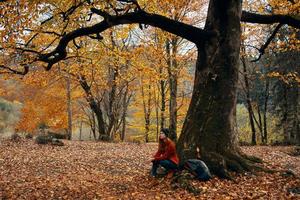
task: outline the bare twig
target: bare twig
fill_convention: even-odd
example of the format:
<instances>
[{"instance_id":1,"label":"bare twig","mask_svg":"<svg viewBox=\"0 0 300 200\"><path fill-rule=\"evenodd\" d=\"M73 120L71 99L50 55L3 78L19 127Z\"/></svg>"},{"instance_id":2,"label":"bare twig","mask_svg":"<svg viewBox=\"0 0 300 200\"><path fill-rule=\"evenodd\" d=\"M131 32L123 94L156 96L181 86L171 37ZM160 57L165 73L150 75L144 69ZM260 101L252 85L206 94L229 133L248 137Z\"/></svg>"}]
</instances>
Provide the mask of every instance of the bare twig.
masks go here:
<instances>
[{"instance_id":1,"label":"bare twig","mask_svg":"<svg viewBox=\"0 0 300 200\"><path fill-rule=\"evenodd\" d=\"M274 38L277 33L282 26L284 24L278 24L271 35L270 36L264 45L258 50L260 54L259 54L258 58L255 59L250 62L257 62L265 52L266 49L271 42Z\"/></svg>"},{"instance_id":2,"label":"bare twig","mask_svg":"<svg viewBox=\"0 0 300 200\"><path fill-rule=\"evenodd\" d=\"M0 69L2 69L7 70L2 72L0 70L0 74L10 73L20 75L26 75L29 71L29 66L27 65L23 65L24 70L22 71L16 70L6 66L2 65L0 65Z\"/></svg>"}]
</instances>

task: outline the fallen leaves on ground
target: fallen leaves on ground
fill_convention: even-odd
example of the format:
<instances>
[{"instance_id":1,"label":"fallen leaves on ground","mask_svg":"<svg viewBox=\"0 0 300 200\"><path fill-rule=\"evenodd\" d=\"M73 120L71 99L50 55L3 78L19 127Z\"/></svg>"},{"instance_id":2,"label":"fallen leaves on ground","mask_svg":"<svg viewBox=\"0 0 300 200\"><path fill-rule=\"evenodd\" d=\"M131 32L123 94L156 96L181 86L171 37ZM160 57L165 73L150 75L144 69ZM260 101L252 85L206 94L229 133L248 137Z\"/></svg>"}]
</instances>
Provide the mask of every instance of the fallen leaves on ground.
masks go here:
<instances>
[{"instance_id":1,"label":"fallen leaves on ground","mask_svg":"<svg viewBox=\"0 0 300 200\"><path fill-rule=\"evenodd\" d=\"M169 179L155 179L149 176L151 165L150 160L157 147L156 143L148 144L108 143L94 142L64 141L65 146L61 147L35 144L33 140L24 140L20 142L0 141L0 199L173 199L296 199L300 197L292 191L300 187L300 179L290 176L282 176L281 172L271 174L262 172L241 174L234 177L236 181L222 180L215 178L207 182L192 181L193 185L201 190L200 195L195 196L183 189L172 189ZM300 174L300 158L288 155L291 147L271 147L259 146L257 147L243 147L243 151L248 154L258 156L264 160L264 166L277 170L292 170L299 178Z\"/></svg>"}]
</instances>

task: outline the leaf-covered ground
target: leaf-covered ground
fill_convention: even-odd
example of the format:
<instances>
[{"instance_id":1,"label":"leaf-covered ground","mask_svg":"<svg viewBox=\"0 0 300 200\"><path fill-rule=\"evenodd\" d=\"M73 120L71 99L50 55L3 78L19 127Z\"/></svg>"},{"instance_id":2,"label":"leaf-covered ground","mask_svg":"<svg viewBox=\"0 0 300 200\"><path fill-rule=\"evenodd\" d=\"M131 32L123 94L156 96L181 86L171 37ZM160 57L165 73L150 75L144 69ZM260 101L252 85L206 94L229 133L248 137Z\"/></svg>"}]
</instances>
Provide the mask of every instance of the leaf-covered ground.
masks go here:
<instances>
[{"instance_id":1,"label":"leaf-covered ground","mask_svg":"<svg viewBox=\"0 0 300 200\"><path fill-rule=\"evenodd\" d=\"M170 179L154 179L149 176L151 154L158 148L156 144L98 143L94 142L64 141L66 146L60 147L45 145L37 145L31 140L24 140L18 143L6 141L0 141L0 199L296 199L300 197L293 193L296 188L300 188L300 182L298 178L282 176L280 172L272 174L263 173L240 175L236 176L236 182L214 178L207 182L192 181L194 186L202 190L201 195L195 196L182 189L173 190L170 183ZM279 170L292 169L300 177L300 158L288 155L291 147L243 147L244 152L261 157L269 168Z\"/></svg>"}]
</instances>

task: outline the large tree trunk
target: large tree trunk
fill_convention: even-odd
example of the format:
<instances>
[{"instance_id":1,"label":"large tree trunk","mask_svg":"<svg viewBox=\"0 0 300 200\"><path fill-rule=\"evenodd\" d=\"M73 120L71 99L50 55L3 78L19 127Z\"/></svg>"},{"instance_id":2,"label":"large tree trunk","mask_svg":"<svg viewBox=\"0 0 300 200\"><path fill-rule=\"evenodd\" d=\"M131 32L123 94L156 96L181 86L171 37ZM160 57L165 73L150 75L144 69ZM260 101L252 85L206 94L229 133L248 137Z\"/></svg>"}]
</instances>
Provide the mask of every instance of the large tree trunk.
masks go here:
<instances>
[{"instance_id":1,"label":"large tree trunk","mask_svg":"<svg viewBox=\"0 0 300 200\"><path fill-rule=\"evenodd\" d=\"M198 55L195 74L194 89L189 109L183 126L183 130L178 142L178 148L181 161L191 157L196 157L197 153L197 148L199 148L202 159L206 161L211 171L221 177L228 177L227 168L238 171L247 168L244 157L242 157L238 147L236 131L234 125L236 109L236 95L238 76L238 66L241 32L240 28L241 6L241 1L233 0L211 0L209 6L207 20L205 30L212 30L217 32L217 36L211 39L197 45L198 49Z\"/></svg>"}]
</instances>

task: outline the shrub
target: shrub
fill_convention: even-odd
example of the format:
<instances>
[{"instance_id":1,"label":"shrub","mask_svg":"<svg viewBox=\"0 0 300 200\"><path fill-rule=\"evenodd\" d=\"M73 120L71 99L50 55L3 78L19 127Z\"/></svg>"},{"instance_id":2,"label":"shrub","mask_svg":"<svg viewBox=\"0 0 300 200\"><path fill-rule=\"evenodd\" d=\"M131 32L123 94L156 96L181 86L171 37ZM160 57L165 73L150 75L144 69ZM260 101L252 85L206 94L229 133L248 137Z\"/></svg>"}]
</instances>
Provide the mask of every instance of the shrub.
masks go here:
<instances>
[{"instance_id":1,"label":"shrub","mask_svg":"<svg viewBox=\"0 0 300 200\"><path fill-rule=\"evenodd\" d=\"M276 141L271 141L271 146L285 146L294 145L289 141L282 141L274 140Z\"/></svg>"},{"instance_id":2,"label":"shrub","mask_svg":"<svg viewBox=\"0 0 300 200\"><path fill-rule=\"evenodd\" d=\"M50 137L58 139L67 139L67 136L68 135L59 133L48 131L48 133L47 133Z\"/></svg>"},{"instance_id":3,"label":"shrub","mask_svg":"<svg viewBox=\"0 0 300 200\"><path fill-rule=\"evenodd\" d=\"M39 135L35 138L35 142L38 144L47 144L51 142L52 140L52 138L50 136L46 135Z\"/></svg>"},{"instance_id":4,"label":"shrub","mask_svg":"<svg viewBox=\"0 0 300 200\"><path fill-rule=\"evenodd\" d=\"M112 140L111 139L110 136L106 135L100 135L99 139L100 141L104 141L108 142Z\"/></svg>"},{"instance_id":5,"label":"shrub","mask_svg":"<svg viewBox=\"0 0 300 200\"><path fill-rule=\"evenodd\" d=\"M38 124L37 127L39 129L44 130L50 127L44 122L42 122Z\"/></svg>"},{"instance_id":6,"label":"shrub","mask_svg":"<svg viewBox=\"0 0 300 200\"><path fill-rule=\"evenodd\" d=\"M136 144L141 144L145 142L145 136L143 135L134 135L136 136L132 136L127 139L128 142Z\"/></svg>"},{"instance_id":7,"label":"shrub","mask_svg":"<svg viewBox=\"0 0 300 200\"><path fill-rule=\"evenodd\" d=\"M248 142L244 141L239 141L239 145L242 146L252 146L252 144Z\"/></svg>"},{"instance_id":8,"label":"shrub","mask_svg":"<svg viewBox=\"0 0 300 200\"><path fill-rule=\"evenodd\" d=\"M295 146L292 150L290 154L292 156L300 156L300 146Z\"/></svg>"},{"instance_id":9,"label":"shrub","mask_svg":"<svg viewBox=\"0 0 300 200\"><path fill-rule=\"evenodd\" d=\"M25 136L26 139L32 139L33 137L34 136L30 133L27 133Z\"/></svg>"},{"instance_id":10,"label":"shrub","mask_svg":"<svg viewBox=\"0 0 300 200\"><path fill-rule=\"evenodd\" d=\"M17 133L15 133L11 135L11 141L18 142L22 139L21 138Z\"/></svg>"},{"instance_id":11,"label":"shrub","mask_svg":"<svg viewBox=\"0 0 300 200\"><path fill-rule=\"evenodd\" d=\"M58 146L64 146L64 143L58 139L54 138L53 138L51 142L51 145Z\"/></svg>"},{"instance_id":12,"label":"shrub","mask_svg":"<svg viewBox=\"0 0 300 200\"><path fill-rule=\"evenodd\" d=\"M133 140L132 138L132 143L140 145L142 142L141 140L134 138Z\"/></svg>"}]
</instances>

